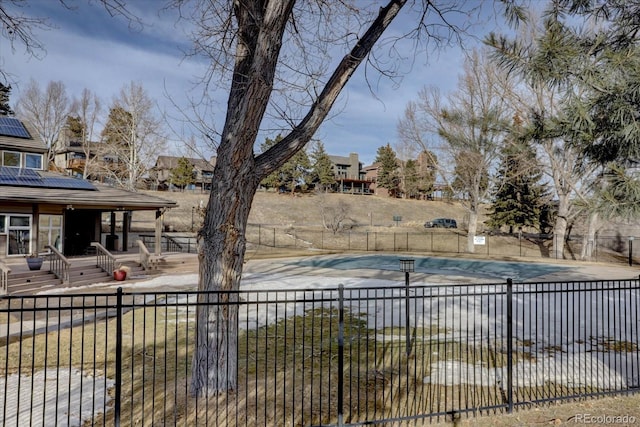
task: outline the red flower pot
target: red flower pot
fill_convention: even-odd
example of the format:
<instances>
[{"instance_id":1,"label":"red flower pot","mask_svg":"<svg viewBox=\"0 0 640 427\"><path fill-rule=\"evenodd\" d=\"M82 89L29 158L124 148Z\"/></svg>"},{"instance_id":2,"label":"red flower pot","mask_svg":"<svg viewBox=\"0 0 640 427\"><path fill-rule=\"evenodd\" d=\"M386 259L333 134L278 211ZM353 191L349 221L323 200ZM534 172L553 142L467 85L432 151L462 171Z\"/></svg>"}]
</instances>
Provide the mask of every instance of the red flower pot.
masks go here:
<instances>
[{"instance_id":1,"label":"red flower pot","mask_svg":"<svg viewBox=\"0 0 640 427\"><path fill-rule=\"evenodd\" d=\"M126 271L120 270L115 270L113 273L114 279L117 281L122 281L126 279Z\"/></svg>"}]
</instances>

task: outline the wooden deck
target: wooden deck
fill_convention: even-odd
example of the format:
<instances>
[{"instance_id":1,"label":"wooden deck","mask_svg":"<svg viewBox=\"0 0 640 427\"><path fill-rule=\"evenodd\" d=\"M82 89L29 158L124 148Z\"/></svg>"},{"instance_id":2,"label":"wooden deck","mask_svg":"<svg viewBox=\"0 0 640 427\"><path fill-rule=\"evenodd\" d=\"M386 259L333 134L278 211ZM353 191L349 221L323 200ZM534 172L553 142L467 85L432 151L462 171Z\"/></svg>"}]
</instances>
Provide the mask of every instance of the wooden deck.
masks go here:
<instances>
[{"instance_id":1,"label":"wooden deck","mask_svg":"<svg viewBox=\"0 0 640 427\"><path fill-rule=\"evenodd\" d=\"M115 282L112 272L106 272L97 266L95 254L90 256L71 257L70 284L63 284L61 280L49 271L49 261L45 260L40 270L30 270L24 258L9 259L4 261L11 270L8 277L7 295L31 295L61 287L66 289L79 288L98 283ZM140 265L137 251L113 253L117 260L117 264L127 266L129 270L128 277L155 275L174 270L180 270L197 271L197 255L193 254L173 253L165 253L160 256L157 269L145 271Z\"/></svg>"}]
</instances>

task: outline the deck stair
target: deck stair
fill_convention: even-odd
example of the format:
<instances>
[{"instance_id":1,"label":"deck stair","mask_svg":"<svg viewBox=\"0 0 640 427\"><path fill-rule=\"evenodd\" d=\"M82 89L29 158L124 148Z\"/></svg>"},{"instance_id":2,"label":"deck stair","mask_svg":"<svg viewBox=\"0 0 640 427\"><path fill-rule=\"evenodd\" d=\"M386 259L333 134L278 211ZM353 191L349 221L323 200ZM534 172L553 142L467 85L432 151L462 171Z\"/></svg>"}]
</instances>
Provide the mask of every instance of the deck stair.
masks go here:
<instances>
[{"instance_id":1,"label":"deck stair","mask_svg":"<svg viewBox=\"0 0 640 427\"><path fill-rule=\"evenodd\" d=\"M12 271L8 276L8 294L13 295L17 295L32 294L52 288L61 286L62 281L59 279L52 273L43 268L42 270L32 271L29 270L16 272Z\"/></svg>"},{"instance_id":2,"label":"deck stair","mask_svg":"<svg viewBox=\"0 0 640 427\"><path fill-rule=\"evenodd\" d=\"M96 265L85 260L81 260L77 262L72 261L72 265L69 271L71 282L69 286L63 284L62 280L56 277L52 272L48 271L47 261L43 266L41 270L12 269L8 276L8 294L15 295L35 294L39 292L45 292L56 288L67 287L74 288L98 283L102 283L114 281L112 272L106 272ZM139 264L133 261L125 261L120 264L125 265L129 268L129 275L136 275L143 271Z\"/></svg>"},{"instance_id":3,"label":"deck stair","mask_svg":"<svg viewBox=\"0 0 640 427\"><path fill-rule=\"evenodd\" d=\"M69 272L71 284L66 285L50 271L49 260L43 263L41 270L29 270L23 259L16 260L10 264L11 271L8 275L7 295L34 295L58 289L69 289L83 287L94 284L115 282L112 272L106 272L96 265L96 256L70 258L71 266ZM194 254L168 253L154 256L154 269L145 270L140 264L138 254L132 253L121 253L116 256L116 266L125 265L129 270L126 280L173 272L198 272L198 257Z\"/></svg>"}]
</instances>

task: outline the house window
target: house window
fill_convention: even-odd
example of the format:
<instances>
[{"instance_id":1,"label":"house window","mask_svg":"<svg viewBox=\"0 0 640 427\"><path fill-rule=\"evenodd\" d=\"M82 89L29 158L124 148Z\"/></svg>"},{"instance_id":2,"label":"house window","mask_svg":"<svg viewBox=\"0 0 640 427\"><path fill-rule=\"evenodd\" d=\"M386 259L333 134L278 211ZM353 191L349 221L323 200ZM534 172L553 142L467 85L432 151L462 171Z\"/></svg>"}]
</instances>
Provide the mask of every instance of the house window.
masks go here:
<instances>
[{"instance_id":1,"label":"house window","mask_svg":"<svg viewBox=\"0 0 640 427\"><path fill-rule=\"evenodd\" d=\"M26 255L31 253L31 215L21 215L9 214L6 215L8 224L7 223L8 244L7 255Z\"/></svg>"},{"instance_id":2,"label":"house window","mask_svg":"<svg viewBox=\"0 0 640 427\"><path fill-rule=\"evenodd\" d=\"M2 166L22 168L23 167L31 169L42 169L43 159L43 155L34 153L24 153L9 151L2 151Z\"/></svg>"},{"instance_id":3,"label":"house window","mask_svg":"<svg viewBox=\"0 0 640 427\"><path fill-rule=\"evenodd\" d=\"M0 215L0 234L6 234L6 216L4 215Z\"/></svg>"},{"instance_id":4,"label":"house window","mask_svg":"<svg viewBox=\"0 0 640 427\"><path fill-rule=\"evenodd\" d=\"M20 161L20 157L21 157L19 152L15 152L5 151L3 153L2 164L3 166L14 167L19 167L21 166Z\"/></svg>"},{"instance_id":5,"label":"house window","mask_svg":"<svg viewBox=\"0 0 640 427\"><path fill-rule=\"evenodd\" d=\"M26 153L25 156L25 168L42 170L42 164L43 160L41 154L34 154Z\"/></svg>"},{"instance_id":6,"label":"house window","mask_svg":"<svg viewBox=\"0 0 640 427\"><path fill-rule=\"evenodd\" d=\"M62 215L53 215L41 214L39 217L39 224L38 231L39 235L38 242L39 246L38 251L40 253L50 251L45 247L48 245L52 246L62 252Z\"/></svg>"}]
</instances>

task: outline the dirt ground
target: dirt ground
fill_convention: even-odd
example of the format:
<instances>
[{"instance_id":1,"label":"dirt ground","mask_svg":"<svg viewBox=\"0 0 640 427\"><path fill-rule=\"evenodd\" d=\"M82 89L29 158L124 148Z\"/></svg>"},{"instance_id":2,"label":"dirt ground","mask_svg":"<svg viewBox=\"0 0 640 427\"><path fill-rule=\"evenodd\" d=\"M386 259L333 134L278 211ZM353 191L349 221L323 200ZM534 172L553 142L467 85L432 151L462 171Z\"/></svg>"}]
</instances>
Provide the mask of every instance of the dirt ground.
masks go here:
<instances>
[{"instance_id":1,"label":"dirt ground","mask_svg":"<svg viewBox=\"0 0 640 427\"><path fill-rule=\"evenodd\" d=\"M511 414L481 415L470 418L463 417L455 422L451 421L433 424L437 426L469 426L486 427L562 425L578 425L585 424L597 426L615 425L626 426L640 425L640 395L636 395L598 398L574 402L556 403L529 409L517 409Z\"/></svg>"}]
</instances>

